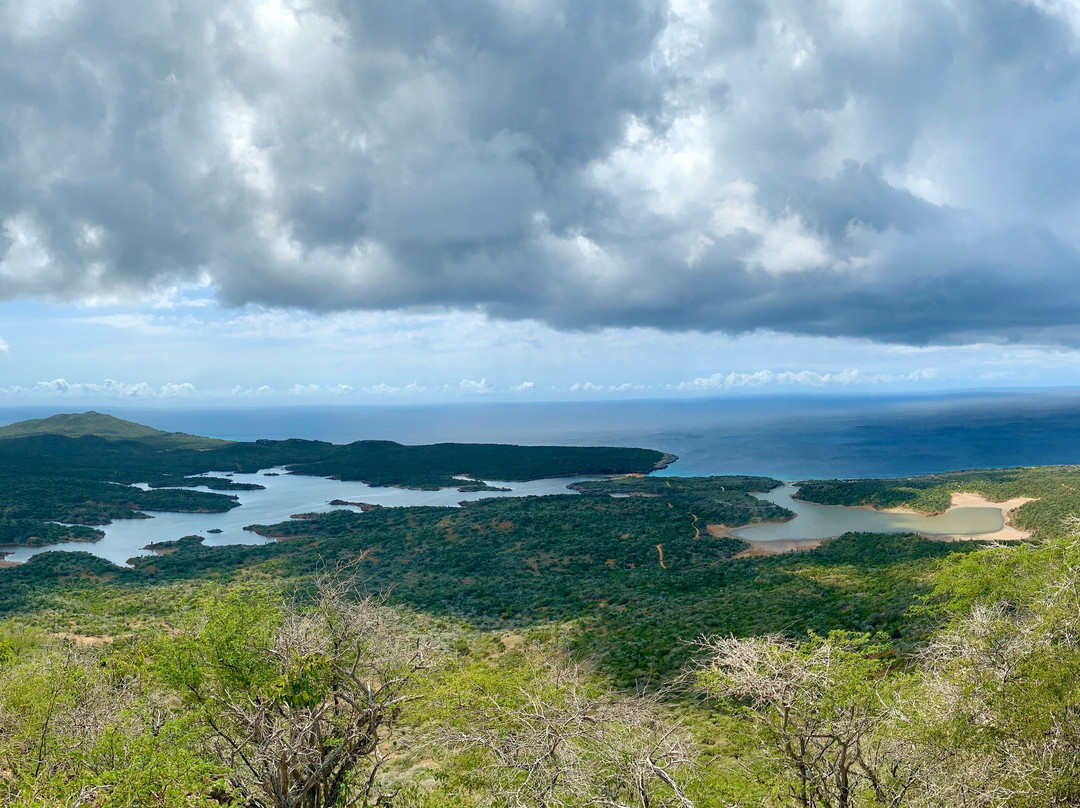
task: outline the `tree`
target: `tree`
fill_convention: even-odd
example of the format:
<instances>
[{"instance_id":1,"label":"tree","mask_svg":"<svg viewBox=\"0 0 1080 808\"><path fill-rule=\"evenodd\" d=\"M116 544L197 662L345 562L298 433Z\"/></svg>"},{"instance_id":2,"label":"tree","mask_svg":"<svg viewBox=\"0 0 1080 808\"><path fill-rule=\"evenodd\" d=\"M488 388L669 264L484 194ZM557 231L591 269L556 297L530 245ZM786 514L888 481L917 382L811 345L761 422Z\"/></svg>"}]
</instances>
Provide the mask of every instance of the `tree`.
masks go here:
<instances>
[{"instance_id":1,"label":"tree","mask_svg":"<svg viewBox=\"0 0 1080 808\"><path fill-rule=\"evenodd\" d=\"M351 581L324 574L317 582L314 605L304 610L293 605L276 607L247 598L229 597L213 605L209 618L174 643L165 675L201 713L209 727L217 753L233 772L233 782L253 806L268 808L323 808L378 805L385 800L378 776L387 756L387 744L404 705L416 697L415 675L429 665L433 648L408 626L402 615L376 598L359 596Z\"/></svg>"},{"instance_id":2,"label":"tree","mask_svg":"<svg viewBox=\"0 0 1080 808\"><path fill-rule=\"evenodd\" d=\"M1052 582L1034 602L1024 606L999 602L978 605L933 640L921 654L918 697L895 725L896 734L912 739L911 753L924 763L917 787L923 805L951 805L975 808L1006 805L1074 805L1080 802L1080 772L1076 750L1080 748L1080 584L1075 569Z\"/></svg>"},{"instance_id":3,"label":"tree","mask_svg":"<svg viewBox=\"0 0 1080 808\"><path fill-rule=\"evenodd\" d=\"M222 793L222 768L201 758L201 734L190 718L174 708L174 701L127 668L124 647L82 648L48 637L19 636L0 629L0 662L0 805L91 805L106 808L217 804L212 795Z\"/></svg>"},{"instance_id":4,"label":"tree","mask_svg":"<svg viewBox=\"0 0 1080 808\"><path fill-rule=\"evenodd\" d=\"M827 637L813 636L802 644L775 635L749 638L715 637L702 641L706 656L691 677L706 694L742 706L756 736L764 765L758 776L772 780L791 801L804 808L850 808L865 796L884 806L901 805L915 774L892 755L885 726L890 714L890 697L901 681L884 682L889 666L881 651L864 636L835 631Z\"/></svg>"},{"instance_id":5,"label":"tree","mask_svg":"<svg viewBox=\"0 0 1080 808\"><path fill-rule=\"evenodd\" d=\"M497 805L548 808L564 806L594 806L598 808L693 808L684 786L693 766L692 744L678 723L663 715L654 699L614 693L593 680L581 667L541 656L532 650L496 665L484 663L455 671L436 696L433 706L438 712L434 738L440 748L454 756L454 768L482 773L480 791Z\"/></svg>"}]
</instances>

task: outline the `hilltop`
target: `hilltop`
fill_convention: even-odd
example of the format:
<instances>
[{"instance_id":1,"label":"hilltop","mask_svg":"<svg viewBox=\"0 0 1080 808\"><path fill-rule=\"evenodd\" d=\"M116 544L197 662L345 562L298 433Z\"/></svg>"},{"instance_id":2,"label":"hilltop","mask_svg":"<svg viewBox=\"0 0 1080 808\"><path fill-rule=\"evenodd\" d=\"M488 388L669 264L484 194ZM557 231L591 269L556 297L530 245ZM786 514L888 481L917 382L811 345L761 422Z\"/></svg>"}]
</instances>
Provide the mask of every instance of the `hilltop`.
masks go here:
<instances>
[{"instance_id":1,"label":"hilltop","mask_svg":"<svg viewBox=\"0 0 1080 808\"><path fill-rule=\"evenodd\" d=\"M132 440L192 448L226 445L227 441L179 433L168 432L94 411L82 413L68 413L19 422L0 428L0 440L46 435L55 435L72 438L96 437L108 440Z\"/></svg>"}]
</instances>

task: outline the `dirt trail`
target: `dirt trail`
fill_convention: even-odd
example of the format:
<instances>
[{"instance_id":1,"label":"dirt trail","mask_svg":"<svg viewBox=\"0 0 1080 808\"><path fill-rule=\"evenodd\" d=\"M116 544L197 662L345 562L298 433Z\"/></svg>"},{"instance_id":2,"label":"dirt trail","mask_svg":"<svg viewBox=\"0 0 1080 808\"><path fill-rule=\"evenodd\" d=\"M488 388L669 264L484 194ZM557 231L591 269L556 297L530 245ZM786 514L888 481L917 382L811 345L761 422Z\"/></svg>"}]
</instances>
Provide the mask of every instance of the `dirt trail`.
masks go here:
<instances>
[{"instance_id":1,"label":"dirt trail","mask_svg":"<svg viewBox=\"0 0 1080 808\"><path fill-rule=\"evenodd\" d=\"M689 513L692 518L692 526L695 532L693 539L699 539L701 535L700 527L699 529L698 525L699 517L695 514Z\"/></svg>"}]
</instances>

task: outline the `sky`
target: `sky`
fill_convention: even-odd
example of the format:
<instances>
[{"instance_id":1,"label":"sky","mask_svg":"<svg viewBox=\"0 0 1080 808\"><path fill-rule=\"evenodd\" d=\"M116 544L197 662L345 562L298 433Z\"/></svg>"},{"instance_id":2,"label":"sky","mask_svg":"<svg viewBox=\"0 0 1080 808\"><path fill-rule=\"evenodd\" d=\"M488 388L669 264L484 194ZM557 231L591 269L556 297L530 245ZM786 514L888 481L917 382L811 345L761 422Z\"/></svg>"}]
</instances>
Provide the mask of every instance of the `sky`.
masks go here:
<instances>
[{"instance_id":1,"label":"sky","mask_svg":"<svg viewBox=\"0 0 1080 808\"><path fill-rule=\"evenodd\" d=\"M675 397L821 391L881 393L1080 385L1080 1L1068 0L535 0L204 1L12 0L0 4L0 406L44 402L271 404Z\"/></svg>"}]
</instances>

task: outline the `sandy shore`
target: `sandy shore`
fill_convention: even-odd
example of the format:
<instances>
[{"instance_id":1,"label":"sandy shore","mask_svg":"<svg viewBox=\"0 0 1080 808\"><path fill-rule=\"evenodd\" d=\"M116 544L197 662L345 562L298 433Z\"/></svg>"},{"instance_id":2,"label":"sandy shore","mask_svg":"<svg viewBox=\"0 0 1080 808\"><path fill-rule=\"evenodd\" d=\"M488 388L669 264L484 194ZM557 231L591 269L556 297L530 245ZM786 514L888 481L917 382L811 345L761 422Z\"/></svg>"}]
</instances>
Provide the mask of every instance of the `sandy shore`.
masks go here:
<instances>
[{"instance_id":1,"label":"sandy shore","mask_svg":"<svg viewBox=\"0 0 1080 808\"><path fill-rule=\"evenodd\" d=\"M812 550L832 539L784 539L769 541L752 541L742 540L749 546L736 554L733 558L746 558L773 555L785 553Z\"/></svg>"},{"instance_id":2,"label":"sandy shore","mask_svg":"<svg viewBox=\"0 0 1080 808\"><path fill-rule=\"evenodd\" d=\"M1033 501L1033 498L1023 497L1017 497L1001 502L993 502L978 494L964 492L953 493L950 508L984 507L997 508L1001 510L1004 521L1002 529L993 533L970 536L951 536L950 540L1016 541L1030 538L1031 532L1018 528L1013 524L1012 517L1013 512L1024 504Z\"/></svg>"},{"instance_id":3,"label":"sandy shore","mask_svg":"<svg viewBox=\"0 0 1080 808\"><path fill-rule=\"evenodd\" d=\"M1013 512L1034 498L1017 497L1001 502L993 502L979 494L968 492L952 493L949 510L960 508L995 508L1001 511L1004 523L1001 529L992 533L966 535L926 536L939 541L1016 541L1030 538L1031 533L1014 526L1012 519ZM749 546L734 557L743 558L813 549L831 539L786 539L771 541L743 541ZM737 538L733 532L746 526L707 525L707 532L712 536L720 538ZM913 509L899 507L881 510L893 513L921 513ZM873 506L857 506L869 508Z\"/></svg>"},{"instance_id":4,"label":"sandy shore","mask_svg":"<svg viewBox=\"0 0 1080 808\"><path fill-rule=\"evenodd\" d=\"M992 501L979 494L970 492L954 492L951 496L951 502L947 512L959 508L995 508L1000 510L1005 524L1000 530L992 533L984 533L971 535L961 534L933 537L948 541L973 540L1000 541L1012 541L1028 539L1032 533L1016 527L1011 520L1014 510L1035 499L1027 497L1017 497L999 502ZM903 507L895 507L881 510L891 513L919 514L923 512Z\"/></svg>"},{"instance_id":5,"label":"sandy shore","mask_svg":"<svg viewBox=\"0 0 1080 808\"><path fill-rule=\"evenodd\" d=\"M734 556L734 558L745 558L814 549L829 539L789 539L769 541L751 541L739 539L749 546ZM706 532L711 536L718 538L740 538L734 535L734 531L746 526L728 526L721 524L711 524L706 526Z\"/></svg>"}]
</instances>

